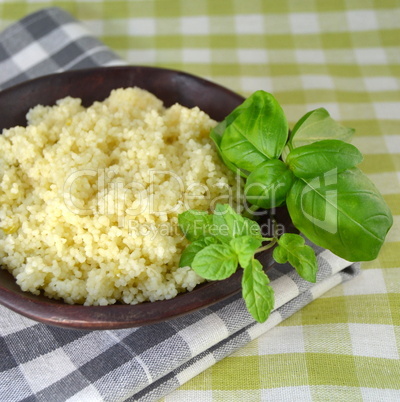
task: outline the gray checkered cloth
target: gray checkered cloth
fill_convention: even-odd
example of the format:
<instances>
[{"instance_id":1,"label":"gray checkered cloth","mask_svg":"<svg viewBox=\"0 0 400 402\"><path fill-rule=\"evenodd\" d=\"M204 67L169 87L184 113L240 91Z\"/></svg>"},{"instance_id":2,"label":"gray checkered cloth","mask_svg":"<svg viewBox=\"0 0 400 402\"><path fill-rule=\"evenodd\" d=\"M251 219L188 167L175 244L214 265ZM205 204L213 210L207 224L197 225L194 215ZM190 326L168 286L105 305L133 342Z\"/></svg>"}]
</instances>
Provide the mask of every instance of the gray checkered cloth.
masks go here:
<instances>
[{"instance_id":1,"label":"gray checkered cloth","mask_svg":"<svg viewBox=\"0 0 400 402\"><path fill-rule=\"evenodd\" d=\"M288 266L283 265L269 273L276 293L276 308L265 324L256 323L248 313L240 294L207 308L167 322L131 329L107 331L85 331L64 329L35 322L0 306L0 401L8 401L130 401L150 401L159 399L204 370L270 329L334 286L353 277L358 273L359 265L349 263L322 249L317 249L319 265L318 282L314 285L304 281ZM0 33L0 89L37 76L70 69L126 64L98 40L92 37L86 28L65 12L57 8L48 8L30 15Z\"/></svg>"}]
</instances>

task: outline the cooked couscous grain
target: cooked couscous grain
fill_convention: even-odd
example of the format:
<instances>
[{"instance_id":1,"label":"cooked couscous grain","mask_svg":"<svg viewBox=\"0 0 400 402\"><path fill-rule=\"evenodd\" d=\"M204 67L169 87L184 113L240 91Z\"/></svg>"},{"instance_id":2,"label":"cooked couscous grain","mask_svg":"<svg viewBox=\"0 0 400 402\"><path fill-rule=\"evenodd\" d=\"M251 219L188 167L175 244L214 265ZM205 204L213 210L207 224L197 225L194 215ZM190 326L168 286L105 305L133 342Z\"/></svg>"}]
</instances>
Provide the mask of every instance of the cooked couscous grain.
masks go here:
<instances>
[{"instance_id":1,"label":"cooked couscous grain","mask_svg":"<svg viewBox=\"0 0 400 402\"><path fill-rule=\"evenodd\" d=\"M61 100L53 107L36 106L27 114L28 126L3 130L0 140L0 264L11 272L22 289L37 294L42 292L49 297L62 299L68 303L91 305L105 305L120 302L133 304L148 300L152 301L172 298L180 292L192 289L203 280L188 267L178 268L180 254L187 244L177 226L177 215L187 209L209 210L212 201L226 202L237 194L241 184L222 164L209 138L210 129L217 123L197 108L189 109L177 104L165 109L162 102L149 92L136 88L114 90L106 100L84 109L79 99L68 97Z\"/></svg>"}]
</instances>

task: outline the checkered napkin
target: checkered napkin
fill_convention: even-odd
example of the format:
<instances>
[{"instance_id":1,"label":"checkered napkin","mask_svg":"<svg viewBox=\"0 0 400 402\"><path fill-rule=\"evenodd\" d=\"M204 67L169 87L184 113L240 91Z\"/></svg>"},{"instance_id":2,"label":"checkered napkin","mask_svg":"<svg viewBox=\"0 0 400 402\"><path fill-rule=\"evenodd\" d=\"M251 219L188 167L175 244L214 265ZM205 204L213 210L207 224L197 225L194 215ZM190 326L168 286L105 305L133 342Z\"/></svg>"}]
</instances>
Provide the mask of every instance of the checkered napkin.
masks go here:
<instances>
[{"instance_id":1,"label":"checkered napkin","mask_svg":"<svg viewBox=\"0 0 400 402\"><path fill-rule=\"evenodd\" d=\"M0 401L30 400L47 401L116 401L131 400L150 401L159 399L196 375L270 329L334 286L353 277L358 273L359 267L335 256L326 250L316 248L319 264L318 284L311 284L301 279L290 266L282 265L269 273L276 296L276 308L266 323L260 324L255 322L248 313L240 294L207 308L167 322L131 329L107 331L83 331L58 328L37 323L0 306ZM48 73L95 66L125 64L101 42L92 36L85 27L59 8L49 8L32 14L0 33L0 90L24 80Z\"/></svg>"}]
</instances>

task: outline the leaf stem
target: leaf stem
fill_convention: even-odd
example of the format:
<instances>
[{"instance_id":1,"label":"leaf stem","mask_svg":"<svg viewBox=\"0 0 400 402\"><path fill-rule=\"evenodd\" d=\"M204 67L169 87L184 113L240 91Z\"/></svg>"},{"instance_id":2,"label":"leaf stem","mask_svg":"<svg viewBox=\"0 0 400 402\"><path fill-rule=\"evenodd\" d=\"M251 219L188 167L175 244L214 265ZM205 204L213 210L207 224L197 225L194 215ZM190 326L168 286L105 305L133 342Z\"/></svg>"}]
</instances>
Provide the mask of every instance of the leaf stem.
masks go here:
<instances>
[{"instance_id":1,"label":"leaf stem","mask_svg":"<svg viewBox=\"0 0 400 402\"><path fill-rule=\"evenodd\" d=\"M277 238L275 237L273 238L263 238L265 239L263 240L270 241L270 243L264 246L258 248L255 252L255 254L265 251L273 247L277 242Z\"/></svg>"},{"instance_id":2,"label":"leaf stem","mask_svg":"<svg viewBox=\"0 0 400 402\"><path fill-rule=\"evenodd\" d=\"M253 206L249 207L249 210L253 212L256 212L260 207L256 205L251 205Z\"/></svg>"},{"instance_id":3,"label":"leaf stem","mask_svg":"<svg viewBox=\"0 0 400 402\"><path fill-rule=\"evenodd\" d=\"M250 219L254 219L254 213L261 207L259 207L256 205L251 205L250 207L246 208L242 215L243 216Z\"/></svg>"}]
</instances>

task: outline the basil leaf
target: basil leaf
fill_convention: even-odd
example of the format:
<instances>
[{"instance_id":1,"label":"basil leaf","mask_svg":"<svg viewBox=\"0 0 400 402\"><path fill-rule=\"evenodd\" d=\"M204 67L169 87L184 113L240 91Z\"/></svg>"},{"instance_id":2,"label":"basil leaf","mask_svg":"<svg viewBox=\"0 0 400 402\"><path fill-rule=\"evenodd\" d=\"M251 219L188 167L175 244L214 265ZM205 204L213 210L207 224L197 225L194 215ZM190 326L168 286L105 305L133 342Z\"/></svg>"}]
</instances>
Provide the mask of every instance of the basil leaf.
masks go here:
<instances>
[{"instance_id":1,"label":"basil leaf","mask_svg":"<svg viewBox=\"0 0 400 402\"><path fill-rule=\"evenodd\" d=\"M286 202L290 216L295 227L314 243L330 250L335 254L349 261L367 261L376 258L383 243L386 235L392 225L393 220L390 210L385 201L373 183L358 168L352 168L340 173L332 171L313 179L297 179L289 192Z\"/></svg>"},{"instance_id":2,"label":"basil leaf","mask_svg":"<svg viewBox=\"0 0 400 402\"><path fill-rule=\"evenodd\" d=\"M248 266L245 266L242 279L242 293L247 309L256 320L261 323L266 321L274 307L274 292L272 287L268 285L270 281L266 274L264 273L263 268L260 262L253 258Z\"/></svg>"},{"instance_id":3,"label":"basil leaf","mask_svg":"<svg viewBox=\"0 0 400 402\"><path fill-rule=\"evenodd\" d=\"M253 102L253 98L250 96L241 104L237 107L221 122L215 126L210 135L214 141L217 145L220 151L222 152L220 148L221 143L223 135L227 127L246 109L251 106ZM234 165L229 162L233 167ZM226 157L225 160L229 160Z\"/></svg>"},{"instance_id":4,"label":"basil leaf","mask_svg":"<svg viewBox=\"0 0 400 402\"><path fill-rule=\"evenodd\" d=\"M192 263L192 269L199 275L205 279L212 280L220 280L225 279L232 275L236 270L238 266L238 258L236 254L229 245L223 244L211 244L196 254Z\"/></svg>"},{"instance_id":5,"label":"basil leaf","mask_svg":"<svg viewBox=\"0 0 400 402\"><path fill-rule=\"evenodd\" d=\"M278 245L273 252L273 257L275 261L282 264L288 262L294 267L299 275L304 279L310 282L316 283L316 275L318 268L317 260L313 249L309 246L305 244L304 238L299 235L290 233L285 233L278 240Z\"/></svg>"},{"instance_id":6,"label":"basil leaf","mask_svg":"<svg viewBox=\"0 0 400 402\"><path fill-rule=\"evenodd\" d=\"M280 105L272 95L264 91L256 91L246 100L244 105L238 111L234 111L232 116L227 119L228 123L224 132L220 145L222 152L232 163L241 168L251 171L265 160L279 157L286 143L288 135L288 127L286 118Z\"/></svg>"},{"instance_id":7,"label":"basil leaf","mask_svg":"<svg viewBox=\"0 0 400 402\"><path fill-rule=\"evenodd\" d=\"M227 167L235 173L245 178L248 176L249 172L239 168L229 161L225 156L220 147L222 136L227 124L227 123L226 119L224 121L220 123L211 131L210 136L210 137L214 142L216 146L218 152L222 160Z\"/></svg>"},{"instance_id":8,"label":"basil leaf","mask_svg":"<svg viewBox=\"0 0 400 402\"><path fill-rule=\"evenodd\" d=\"M339 173L347 169L354 167L362 162L363 157L359 150L354 146L340 140L323 140L296 148L290 152L285 161L289 167L293 172L295 176L302 178L313 178L336 168Z\"/></svg>"},{"instance_id":9,"label":"basil leaf","mask_svg":"<svg viewBox=\"0 0 400 402\"><path fill-rule=\"evenodd\" d=\"M246 267L250 262L254 255L256 251L262 244L262 238L256 238L247 234L246 236L237 237L231 240L230 243L231 246L238 256L239 263L242 267Z\"/></svg>"},{"instance_id":10,"label":"basil leaf","mask_svg":"<svg viewBox=\"0 0 400 402\"><path fill-rule=\"evenodd\" d=\"M267 209L282 205L285 201L288 192L294 181L294 179L292 171L288 169L287 165L280 160L276 159L272 159L259 165L248 177L245 186L245 195L248 202L263 208Z\"/></svg>"},{"instance_id":11,"label":"basil leaf","mask_svg":"<svg viewBox=\"0 0 400 402\"><path fill-rule=\"evenodd\" d=\"M260 152L259 152L255 146L249 142L243 134L239 125L235 125L231 130L222 137L221 144L221 150L224 156L233 164L241 169L251 171L257 167L261 163L269 159Z\"/></svg>"},{"instance_id":12,"label":"basil leaf","mask_svg":"<svg viewBox=\"0 0 400 402\"><path fill-rule=\"evenodd\" d=\"M180 258L179 267L191 266L196 255L196 254L207 246L213 244L218 243L218 240L214 237L208 236L195 241L187 246L182 253Z\"/></svg>"},{"instance_id":13,"label":"basil leaf","mask_svg":"<svg viewBox=\"0 0 400 402\"><path fill-rule=\"evenodd\" d=\"M318 109L311 111L306 114L297 122L292 131L290 137L289 142L292 148L296 148L301 146L310 144L314 142L326 139L336 139L348 142L354 134L354 129L345 127L341 125L331 118L327 110L323 108L318 108Z\"/></svg>"},{"instance_id":14,"label":"basil leaf","mask_svg":"<svg viewBox=\"0 0 400 402\"><path fill-rule=\"evenodd\" d=\"M246 99L245 99L243 103L236 107L225 119L227 126L228 126L246 109L252 106L255 97L251 95Z\"/></svg>"},{"instance_id":15,"label":"basil leaf","mask_svg":"<svg viewBox=\"0 0 400 402\"><path fill-rule=\"evenodd\" d=\"M261 230L261 229L258 223L246 217L239 215L239 217L237 220L236 228L235 232L235 236L246 236L246 235L254 237L262 237Z\"/></svg>"},{"instance_id":16,"label":"basil leaf","mask_svg":"<svg viewBox=\"0 0 400 402\"><path fill-rule=\"evenodd\" d=\"M214 210L213 217L213 224L215 228L217 228L218 232L212 234L220 240L220 241L225 243L229 243L231 239L235 237L237 222L237 215L233 209L227 204L217 204Z\"/></svg>"},{"instance_id":17,"label":"basil leaf","mask_svg":"<svg viewBox=\"0 0 400 402\"><path fill-rule=\"evenodd\" d=\"M259 225L255 222L238 214L231 208L229 204L217 204L215 208L214 213L212 216L213 220L213 226L216 232L211 233L222 242L229 243L233 238L246 235L257 236L261 236L261 231Z\"/></svg>"},{"instance_id":18,"label":"basil leaf","mask_svg":"<svg viewBox=\"0 0 400 402\"><path fill-rule=\"evenodd\" d=\"M178 215L178 223L180 228L186 237L190 241L195 241L209 234L210 227L212 224L212 215L209 215L207 211L192 210L188 210Z\"/></svg>"},{"instance_id":19,"label":"basil leaf","mask_svg":"<svg viewBox=\"0 0 400 402\"><path fill-rule=\"evenodd\" d=\"M218 141L217 135L219 135L219 148L224 161L228 161L229 165L227 165L235 168L242 172L241 177L247 177L246 171L247 173L264 160L267 159L262 154L258 152L254 146L246 141L239 144L243 157L239 159L239 164L233 162L237 162L236 158L233 158L232 162L229 160L228 155L230 152L225 153L221 148L222 139L224 135L226 128L232 124L239 115L253 104L254 98L251 96L229 114L217 129L217 131L212 133L214 142Z\"/></svg>"}]
</instances>

